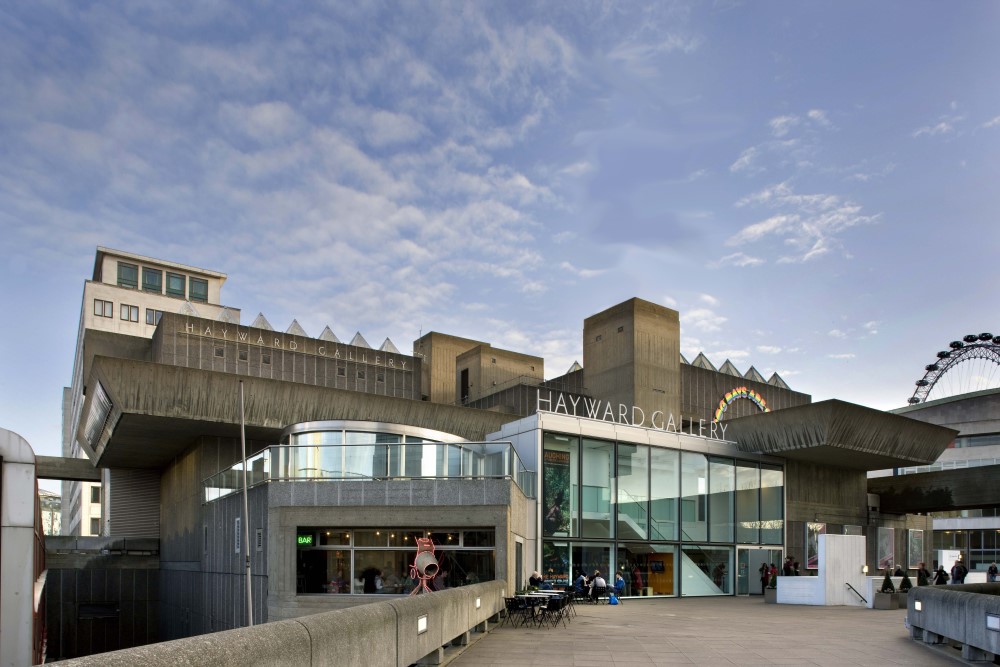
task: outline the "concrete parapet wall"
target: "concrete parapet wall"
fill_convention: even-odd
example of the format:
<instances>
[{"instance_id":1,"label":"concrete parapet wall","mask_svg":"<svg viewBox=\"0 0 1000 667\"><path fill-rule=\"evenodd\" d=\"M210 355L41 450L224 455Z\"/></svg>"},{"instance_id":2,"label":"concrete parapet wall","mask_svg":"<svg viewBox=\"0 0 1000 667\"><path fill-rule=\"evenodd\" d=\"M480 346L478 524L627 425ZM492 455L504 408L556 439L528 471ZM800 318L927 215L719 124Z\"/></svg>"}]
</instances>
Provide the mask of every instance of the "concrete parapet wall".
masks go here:
<instances>
[{"instance_id":1,"label":"concrete parapet wall","mask_svg":"<svg viewBox=\"0 0 1000 667\"><path fill-rule=\"evenodd\" d=\"M930 643L940 643L952 639L963 644L963 656L967 659L977 659L977 653L984 652L1000 655L1000 631L987 628L987 615L1000 616L1000 583L986 584L972 584L949 586L923 586L912 589L907 598L907 618L911 631L911 637ZM915 609L919 601L921 610Z\"/></svg>"},{"instance_id":2,"label":"concrete parapet wall","mask_svg":"<svg viewBox=\"0 0 1000 667\"><path fill-rule=\"evenodd\" d=\"M404 667L436 654L449 642L464 643L468 635L502 610L506 584L501 581L493 581L402 599L397 599L304 617L107 653L55 663L74 667L144 665L155 667L180 664L193 666L246 665L309 665L317 667L352 664Z\"/></svg>"}]
</instances>

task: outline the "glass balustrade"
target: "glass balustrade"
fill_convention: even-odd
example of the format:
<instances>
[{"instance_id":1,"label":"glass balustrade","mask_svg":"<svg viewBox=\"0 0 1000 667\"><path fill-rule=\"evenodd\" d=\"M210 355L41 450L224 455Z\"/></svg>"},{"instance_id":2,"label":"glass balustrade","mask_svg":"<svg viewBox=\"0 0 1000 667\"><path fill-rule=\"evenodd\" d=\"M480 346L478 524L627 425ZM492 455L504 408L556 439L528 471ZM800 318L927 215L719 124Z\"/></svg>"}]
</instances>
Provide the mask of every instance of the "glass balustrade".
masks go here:
<instances>
[{"instance_id":1,"label":"glass balustrade","mask_svg":"<svg viewBox=\"0 0 1000 667\"><path fill-rule=\"evenodd\" d=\"M340 444L300 444L271 446L247 459L247 486L252 487L268 481L368 480L407 479L512 479L529 498L533 495L534 473L526 469L511 444L504 442L472 443L401 442L383 442L381 438L371 438L372 442L352 442ZM210 502L242 490L244 463L240 462L204 480L204 502Z\"/></svg>"}]
</instances>

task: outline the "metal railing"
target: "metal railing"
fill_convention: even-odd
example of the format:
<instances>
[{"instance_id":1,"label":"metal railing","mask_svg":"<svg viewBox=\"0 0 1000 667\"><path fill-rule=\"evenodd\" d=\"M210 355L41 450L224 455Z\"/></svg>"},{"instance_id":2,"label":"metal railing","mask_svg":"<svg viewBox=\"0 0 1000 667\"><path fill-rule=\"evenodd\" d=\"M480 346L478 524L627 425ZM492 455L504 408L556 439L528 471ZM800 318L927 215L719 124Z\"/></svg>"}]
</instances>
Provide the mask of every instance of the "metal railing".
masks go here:
<instances>
[{"instance_id":1,"label":"metal railing","mask_svg":"<svg viewBox=\"0 0 1000 667\"><path fill-rule=\"evenodd\" d=\"M534 472L525 468L512 444L508 442L423 443L299 445L273 445L246 459L247 485L251 487L271 481L310 481L452 479L512 479L526 496L534 497ZM204 502L211 502L242 489L244 462L238 463L204 480Z\"/></svg>"}]
</instances>

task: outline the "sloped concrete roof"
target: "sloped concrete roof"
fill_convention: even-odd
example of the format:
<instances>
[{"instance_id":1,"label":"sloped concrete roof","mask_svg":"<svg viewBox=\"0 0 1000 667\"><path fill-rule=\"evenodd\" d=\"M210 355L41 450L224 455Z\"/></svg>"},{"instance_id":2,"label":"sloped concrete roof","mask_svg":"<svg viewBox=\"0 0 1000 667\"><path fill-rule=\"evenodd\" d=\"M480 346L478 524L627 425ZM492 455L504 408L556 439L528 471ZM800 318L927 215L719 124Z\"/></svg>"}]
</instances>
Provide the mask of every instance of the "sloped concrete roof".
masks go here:
<instances>
[{"instance_id":1,"label":"sloped concrete roof","mask_svg":"<svg viewBox=\"0 0 1000 667\"><path fill-rule=\"evenodd\" d=\"M253 377L132 360L98 356L93 359L86 386L102 386L112 405L93 453L84 433L86 421L82 419L78 438L94 464L102 467L161 468L192 445L202 436L239 437L239 381L244 381L246 434L249 440L277 443L284 427L301 422L339 419L403 424L443 431L477 442L518 416L482 410ZM90 390L87 395L83 414L87 414L98 391Z\"/></svg>"},{"instance_id":2,"label":"sloped concrete roof","mask_svg":"<svg viewBox=\"0 0 1000 667\"><path fill-rule=\"evenodd\" d=\"M736 441L740 450L771 455L813 463L863 470L876 470L894 467L927 464L934 462L958 433L953 430L838 400L829 400L816 403L726 420L726 439Z\"/></svg>"}]
</instances>

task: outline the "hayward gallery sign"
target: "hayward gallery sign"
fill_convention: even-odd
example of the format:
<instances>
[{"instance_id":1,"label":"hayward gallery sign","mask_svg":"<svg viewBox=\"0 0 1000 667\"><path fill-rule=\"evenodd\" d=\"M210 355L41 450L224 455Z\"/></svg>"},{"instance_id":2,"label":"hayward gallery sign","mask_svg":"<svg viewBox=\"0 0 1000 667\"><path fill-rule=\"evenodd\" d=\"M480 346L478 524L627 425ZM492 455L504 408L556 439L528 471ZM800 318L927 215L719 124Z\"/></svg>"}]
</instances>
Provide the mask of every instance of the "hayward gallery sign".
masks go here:
<instances>
[{"instance_id":1,"label":"hayward gallery sign","mask_svg":"<svg viewBox=\"0 0 1000 667\"><path fill-rule=\"evenodd\" d=\"M679 433L720 440L724 440L727 426L724 422L709 421L699 418L697 425L691 421L688 431L684 431L681 424L676 422L673 414L667 414L658 410L652 413L647 421L645 412L639 406L629 406L571 394L567 396L561 392L555 393L548 389L546 399L541 389L537 389L537 411L593 419L631 426L648 428L673 433Z\"/></svg>"}]
</instances>

